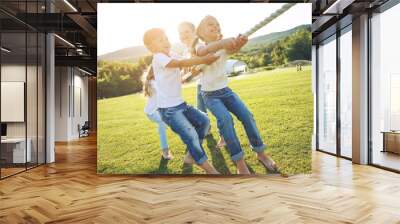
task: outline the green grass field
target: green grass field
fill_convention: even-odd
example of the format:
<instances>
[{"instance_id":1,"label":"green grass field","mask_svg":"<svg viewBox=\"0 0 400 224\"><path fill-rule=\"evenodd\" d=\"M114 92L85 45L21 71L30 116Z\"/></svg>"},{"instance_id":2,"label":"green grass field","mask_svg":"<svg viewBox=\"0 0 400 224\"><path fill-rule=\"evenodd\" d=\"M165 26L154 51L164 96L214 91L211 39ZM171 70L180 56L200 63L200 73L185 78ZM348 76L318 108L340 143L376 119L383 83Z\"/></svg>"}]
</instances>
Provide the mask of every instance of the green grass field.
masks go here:
<instances>
[{"instance_id":1,"label":"green grass field","mask_svg":"<svg viewBox=\"0 0 400 224\"><path fill-rule=\"evenodd\" d=\"M266 71L231 78L229 86L237 93L253 113L262 137L266 140L267 148L266 152L273 157L282 173L288 174L311 173L311 139L313 124L313 99L311 89L311 70L309 66L299 73L293 68L278 69L271 71ZM169 161L162 160L156 124L148 120L143 111L145 100L141 93L102 100L98 100L98 159L97 168L99 173L112 174L200 174L204 172L197 167L184 164L185 145L181 142L180 138L169 129L168 134L169 145L175 159ZM203 144L209 159L219 172L226 174L236 174L236 169L229 156L227 149L218 150L215 146L218 140L216 121L210 112L212 136L207 138ZM256 156L250 149L249 143L241 123L235 117L234 121L237 133L245 153L245 159L251 171L257 174L267 174L265 168L257 161ZM193 83L184 87L183 94L188 104L195 105L195 96L196 88Z\"/></svg>"}]
</instances>

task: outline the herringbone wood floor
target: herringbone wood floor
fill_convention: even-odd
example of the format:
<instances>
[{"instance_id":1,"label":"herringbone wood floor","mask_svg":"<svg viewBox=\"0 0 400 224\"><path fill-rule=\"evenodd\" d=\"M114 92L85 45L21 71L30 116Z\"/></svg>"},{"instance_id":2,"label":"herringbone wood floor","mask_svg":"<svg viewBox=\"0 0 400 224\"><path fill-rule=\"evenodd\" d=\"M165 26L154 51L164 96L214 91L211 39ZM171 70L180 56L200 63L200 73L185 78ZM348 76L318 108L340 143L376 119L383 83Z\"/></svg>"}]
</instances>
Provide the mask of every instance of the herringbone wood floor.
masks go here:
<instances>
[{"instance_id":1,"label":"herringbone wood floor","mask_svg":"<svg viewBox=\"0 0 400 224\"><path fill-rule=\"evenodd\" d=\"M159 178L124 176L100 176L96 174L96 139L92 137L80 141L57 145L56 163L40 167L7 179L0 181L0 223L173 223L381 223L400 223L400 175L371 167L354 165L350 162L317 152L313 153L313 174L294 176L287 178L277 176L257 177L227 177L221 178L199 177L165 177Z\"/></svg>"}]
</instances>

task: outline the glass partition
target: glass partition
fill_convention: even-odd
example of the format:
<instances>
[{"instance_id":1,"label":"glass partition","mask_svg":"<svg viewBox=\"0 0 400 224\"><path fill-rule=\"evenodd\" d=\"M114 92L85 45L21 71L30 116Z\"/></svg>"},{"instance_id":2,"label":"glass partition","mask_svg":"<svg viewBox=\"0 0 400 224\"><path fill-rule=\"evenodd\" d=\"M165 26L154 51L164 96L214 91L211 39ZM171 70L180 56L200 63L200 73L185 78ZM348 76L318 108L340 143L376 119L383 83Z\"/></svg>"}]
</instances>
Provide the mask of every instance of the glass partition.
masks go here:
<instances>
[{"instance_id":1,"label":"glass partition","mask_svg":"<svg viewBox=\"0 0 400 224\"><path fill-rule=\"evenodd\" d=\"M39 165L45 163L45 65L46 55L45 48L46 40L44 34L32 27L18 20L7 14L0 12L0 45L1 49L0 66L1 95L0 100L1 139L0 150L0 177L1 179ZM44 12L44 1L19 1L17 5L15 1L1 1L0 7L4 7L19 13L40 13Z\"/></svg>"},{"instance_id":2,"label":"glass partition","mask_svg":"<svg viewBox=\"0 0 400 224\"><path fill-rule=\"evenodd\" d=\"M38 61L37 50L37 45L38 37L36 32L28 32L27 35L27 91L27 96L26 100L27 105L26 109L27 113L27 150L31 151L30 156L31 157L27 164L28 168L32 167L37 165L37 161L38 153L37 155L38 145L37 137L38 127L38 99L38 90L37 86L38 82L38 69L37 65Z\"/></svg>"},{"instance_id":3,"label":"glass partition","mask_svg":"<svg viewBox=\"0 0 400 224\"><path fill-rule=\"evenodd\" d=\"M46 79L45 72L46 58L45 45L46 43L45 34L41 33L38 33L38 56L37 73L38 71L37 78L37 85L38 95L37 99L38 103L37 108L37 127L38 131L37 136L37 148L38 146L37 154L38 152L37 158L38 165L46 163L45 162L46 155L45 148L46 147L45 142L45 104L46 95L45 97L46 90L45 92L46 85L45 83Z\"/></svg>"},{"instance_id":4,"label":"glass partition","mask_svg":"<svg viewBox=\"0 0 400 224\"><path fill-rule=\"evenodd\" d=\"M26 162L30 162L31 156L31 151L27 147L26 132L27 134L26 115L26 88L27 90L26 79L27 70L26 63L27 58L26 45L26 32L6 33L1 33L1 45L2 49L1 56L1 116L2 131L1 148L2 168L1 172L2 178L26 170Z\"/></svg>"}]
</instances>

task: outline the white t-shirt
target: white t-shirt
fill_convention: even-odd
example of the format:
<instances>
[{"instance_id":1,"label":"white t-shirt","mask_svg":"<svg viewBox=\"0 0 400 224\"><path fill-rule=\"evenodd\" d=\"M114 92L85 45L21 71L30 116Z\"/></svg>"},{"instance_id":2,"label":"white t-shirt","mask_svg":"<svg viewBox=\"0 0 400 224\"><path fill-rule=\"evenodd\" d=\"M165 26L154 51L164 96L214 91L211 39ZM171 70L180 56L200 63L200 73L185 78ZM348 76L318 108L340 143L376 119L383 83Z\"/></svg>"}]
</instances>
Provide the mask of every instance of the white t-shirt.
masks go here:
<instances>
[{"instance_id":1,"label":"white t-shirt","mask_svg":"<svg viewBox=\"0 0 400 224\"><path fill-rule=\"evenodd\" d=\"M217 52L215 53L219 56L221 56L215 62L209 65L203 66L202 73L200 77L201 89L203 91L213 91L218 90L224 88L228 86L228 77L227 79L225 68L227 60L227 56L228 56L225 50L224 49ZM199 47L201 47L206 45L202 43L198 43L196 46L196 52Z\"/></svg>"},{"instance_id":2,"label":"white t-shirt","mask_svg":"<svg viewBox=\"0 0 400 224\"><path fill-rule=\"evenodd\" d=\"M173 46L171 50L173 52L183 58L189 58L191 57L191 53L190 50L186 45L182 43L180 43L173 45Z\"/></svg>"},{"instance_id":3,"label":"white t-shirt","mask_svg":"<svg viewBox=\"0 0 400 224\"><path fill-rule=\"evenodd\" d=\"M155 84L157 95L156 93L157 101L157 108L166 108L176 106L184 102L181 95L181 74L179 68L166 68L166 66L171 60L176 59L180 59L178 56L172 53L170 54L171 56L166 55L162 53L156 53L153 57L152 64L155 77Z\"/></svg>"},{"instance_id":4,"label":"white t-shirt","mask_svg":"<svg viewBox=\"0 0 400 224\"><path fill-rule=\"evenodd\" d=\"M156 97L157 92L155 86L155 84L153 80L150 81L150 86L152 94L150 97L148 97L147 103L144 109L144 111L145 113L150 115L154 113L157 109L157 95Z\"/></svg>"}]
</instances>

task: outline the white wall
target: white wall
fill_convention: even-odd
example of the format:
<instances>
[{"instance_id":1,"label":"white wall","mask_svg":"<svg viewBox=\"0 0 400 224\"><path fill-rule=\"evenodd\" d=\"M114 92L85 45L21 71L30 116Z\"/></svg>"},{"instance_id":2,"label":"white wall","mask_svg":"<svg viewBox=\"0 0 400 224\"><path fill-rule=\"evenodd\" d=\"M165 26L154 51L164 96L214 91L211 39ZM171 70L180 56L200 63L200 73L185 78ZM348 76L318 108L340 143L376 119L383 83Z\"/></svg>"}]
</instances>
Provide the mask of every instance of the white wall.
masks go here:
<instances>
[{"instance_id":1,"label":"white wall","mask_svg":"<svg viewBox=\"0 0 400 224\"><path fill-rule=\"evenodd\" d=\"M79 138L78 125L83 125L88 119L88 78L83 76L81 72L75 68L67 67L56 67L56 83L55 106L56 131L55 140L58 141L68 141Z\"/></svg>"},{"instance_id":2,"label":"white wall","mask_svg":"<svg viewBox=\"0 0 400 224\"><path fill-rule=\"evenodd\" d=\"M10 64L6 64L1 66L1 81L12 81L25 82L26 69L25 65ZM25 122L7 122L7 136L10 137L25 137ZM0 109L4 110L7 108L2 108ZM28 70L32 69L28 67Z\"/></svg>"},{"instance_id":3,"label":"white wall","mask_svg":"<svg viewBox=\"0 0 400 224\"><path fill-rule=\"evenodd\" d=\"M69 96L68 96L70 80L70 76L68 72L70 70L66 67L56 67L55 70L55 141L68 141L68 131L69 127L68 123L69 111Z\"/></svg>"}]
</instances>

